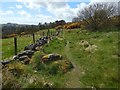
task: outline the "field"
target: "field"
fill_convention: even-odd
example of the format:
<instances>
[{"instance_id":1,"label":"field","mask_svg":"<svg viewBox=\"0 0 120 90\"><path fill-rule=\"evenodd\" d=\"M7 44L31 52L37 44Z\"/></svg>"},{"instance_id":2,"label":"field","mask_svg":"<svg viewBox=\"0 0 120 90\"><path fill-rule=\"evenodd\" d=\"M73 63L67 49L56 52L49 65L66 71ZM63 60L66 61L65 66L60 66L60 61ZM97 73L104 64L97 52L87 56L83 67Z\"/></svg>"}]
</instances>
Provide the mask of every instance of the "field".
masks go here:
<instances>
[{"instance_id":1,"label":"field","mask_svg":"<svg viewBox=\"0 0 120 90\"><path fill-rule=\"evenodd\" d=\"M2 39L2 58L3 60L10 57L12 58L14 55L14 38L9 38L5 39ZM24 47L28 45L33 43L33 39L31 34L27 34L29 35L20 36L22 37L18 36L18 38L17 43L18 47L17 51L19 52L24 50ZM46 35L46 31L48 30L42 30L40 31L35 33L35 40L36 40L41 37L42 37L42 32L45 32L45 36ZM51 29L51 31L54 31L54 29Z\"/></svg>"},{"instance_id":2,"label":"field","mask_svg":"<svg viewBox=\"0 0 120 90\"><path fill-rule=\"evenodd\" d=\"M93 87L98 88L107 88L105 87L112 88L117 88L118 86L119 79L118 78L118 59L120 55L119 56L118 49L118 43L120 42L118 39L118 33L117 29L101 31L93 32L85 30L79 29L75 29L71 30L63 30L57 38L52 40L50 43L43 46L44 51L46 54L53 53L57 53L62 55L65 59L69 60L73 64L74 68L68 72L64 74L51 75L47 75L45 71L38 71L34 73L34 69L31 69L31 65L25 66L27 65L23 66L27 69L26 73L30 73L26 79L23 75L19 78L15 78L15 81L19 82L22 88L23 87L41 87L41 82L42 80L53 84L53 87L57 87L76 88L89 88ZM9 38L7 39L3 39L2 42L2 59L5 59L13 56L14 54L13 38ZM20 37L18 40L18 51L22 51L26 45L32 43L32 37L29 36L31 35L27 35ZM31 78L36 80L37 84L33 83L28 83ZM38 32L36 35L36 40L40 36ZM36 54L32 57L37 58ZM16 86L19 87L19 86L20 85Z\"/></svg>"}]
</instances>

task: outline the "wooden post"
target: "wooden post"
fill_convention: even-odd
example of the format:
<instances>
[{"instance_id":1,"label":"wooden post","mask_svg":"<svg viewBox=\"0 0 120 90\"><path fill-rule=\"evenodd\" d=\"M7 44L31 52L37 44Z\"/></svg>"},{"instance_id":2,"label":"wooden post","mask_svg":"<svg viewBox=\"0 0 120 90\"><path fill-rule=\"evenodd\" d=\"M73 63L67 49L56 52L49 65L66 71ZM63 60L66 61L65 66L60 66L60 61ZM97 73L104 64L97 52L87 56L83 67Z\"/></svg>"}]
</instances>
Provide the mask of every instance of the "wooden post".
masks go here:
<instances>
[{"instance_id":1,"label":"wooden post","mask_svg":"<svg viewBox=\"0 0 120 90\"><path fill-rule=\"evenodd\" d=\"M33 38L33 43L35 43L35 34L34 33L32 34Z\"/></svg>"},{"instance_id":2,"label":"wooden post","mask_svg":"<svg viewBox=\"0 0 120 90\"><path fill-rule=\"evenodd\" d=\"M14 37L14 52L16 56L17 54L17 37Z\"/></svg>"}]
</instances>

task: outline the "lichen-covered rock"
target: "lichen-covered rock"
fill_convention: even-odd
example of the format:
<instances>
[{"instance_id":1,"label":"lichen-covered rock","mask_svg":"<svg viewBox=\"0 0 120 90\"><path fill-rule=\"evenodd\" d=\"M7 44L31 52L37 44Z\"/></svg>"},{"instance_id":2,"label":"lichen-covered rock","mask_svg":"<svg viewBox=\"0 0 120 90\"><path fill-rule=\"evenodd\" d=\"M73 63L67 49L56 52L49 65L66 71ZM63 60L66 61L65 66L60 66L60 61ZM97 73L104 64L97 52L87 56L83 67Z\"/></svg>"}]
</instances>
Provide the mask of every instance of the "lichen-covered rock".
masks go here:
<instances>
[{"instance_id":1,"label":"lichen-covered rock","mask_svg":"<svg viewBox=\"0 0 120 90\"><path fill-rule=\"evenodd\" d=\"M62 56L58 54L47 54L49 55L44 55L42 58L42 62L45 63L53 61L60 60L62 59Z\"/></svg>"}]
</instances>

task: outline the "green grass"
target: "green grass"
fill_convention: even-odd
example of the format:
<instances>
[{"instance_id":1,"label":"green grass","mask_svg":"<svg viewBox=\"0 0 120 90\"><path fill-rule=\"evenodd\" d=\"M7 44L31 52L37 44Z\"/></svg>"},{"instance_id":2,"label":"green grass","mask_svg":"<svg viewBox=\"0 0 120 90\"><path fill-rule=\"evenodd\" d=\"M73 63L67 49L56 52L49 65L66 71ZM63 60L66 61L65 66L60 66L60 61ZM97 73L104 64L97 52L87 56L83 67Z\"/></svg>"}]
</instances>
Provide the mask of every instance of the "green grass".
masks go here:
<instances>
[{"instance_id":1,"label":"green grass","mask_svg":"<svg viewBox=\"0 0 120 90\"><path fill-rule=\"evenodd\" d=\"M8 38L6 39L2 39L2 59L5 59L13 56L14 54L14 38ZM25 35L20 37L19 35L17 38L17 47L18 45L17 51L20 52L24 50L24 47L28 45L33 43L33 40L32 35L28 34L30 35ZM43 31L44 31L46 36L47 34L47 30L42 30L40 31L35 33L35 38L36 40L41 37ZM55 29L51 29L49 30L53 32L54 30Z\"/></svg>"},{"instance_id":2,"label":"green grass","mask_svg":"<svg viewBox=\"0 0 120 90\"><path fill-rule=\"evenodd\" d=\"M43 46L44 50L46 54L51 53L56 53L61 54L64 58L65 59L70 60L74 67L74 69L65 74L49 75L43 72L37 71L39 72L33 73L35 69L30 69L32 68L29 64L28 67L28 71L27 73L31 75L31 77L35 77L42 81L41 79L44 78L46 82L48 82L53 83L53 87L64 87L71 88L69 87L89 88L93 87L100 88L117 88L118 86L119 79L118 78L118 60L119 56L118 49L118 43L120 42L118 39L118 34L119 32L115 29L109 31L101 32L103 31L93 32L85 30L78 29L74 29L69 32L66 30L63 31L61 35L57 38L51 41L50 42L50 43ZM12 48L13 46L13 40L12 39L14 38L11 38L3 40L3 58L7 58L13 55L14 53ZM31 37L27 38L24 36L20 38L19 50L23 50L23 46L29 45L27 44L32 43L32 40L29 38ZM93 48L92 52L86 51L86 47L80 44L81 40L87 41L90 44L88 45L93 45L97 46L95 51ZM25 80L23 87L41 87L41 82L37 81L35 82L39 84L30 84L26 81ZM23 81L23 77L21 77L19 81ZM25 78L29 80L30 77L29 77ZM37 57L37 56L34 57L39 60ZM9 49L6 47L10 47ZM7 53L9 54L4 54Z\"/></svg>"},{"instance_id":3,"label":"green grass","mask_svg":"<svg viewBox=\"0 0 120 90\"><path fill-rule=\"evenodd\" d=\"M84 30L79 30L75 29L69 32L65 31L64 32L64 38L62 41L58 40L55 40L50 43L46 48L45 46L45 51L49 53L52 52L54 52L62 54L63 56L68 58L74 65L76 70L74 71L75 75L71 72L69 75L68 83L69 82L70 82L68 86L72 87L94 87L98 88L97 87L101 88L108 87L112 88L113 87L117 87L118 85L118 54L117 56L118 50L118 32L115 30L108 32L92 32ZM92 53L86 52L84 47L80 45L79 44L81 40L84 40L89 42L89 43L97 46L97 50ZM68 43L65 47L65 42L69 42ZM72 80L69 78L73 78L71 83L69 80ZM76 85L74 84L75 82L76 84ZM60 42L62 43L57 43ZM79 76L76 75L78 74ZM68 77L67 75L66 77ZM77 82L79 83L76 83Z\"/></svg>"}]
</instances>

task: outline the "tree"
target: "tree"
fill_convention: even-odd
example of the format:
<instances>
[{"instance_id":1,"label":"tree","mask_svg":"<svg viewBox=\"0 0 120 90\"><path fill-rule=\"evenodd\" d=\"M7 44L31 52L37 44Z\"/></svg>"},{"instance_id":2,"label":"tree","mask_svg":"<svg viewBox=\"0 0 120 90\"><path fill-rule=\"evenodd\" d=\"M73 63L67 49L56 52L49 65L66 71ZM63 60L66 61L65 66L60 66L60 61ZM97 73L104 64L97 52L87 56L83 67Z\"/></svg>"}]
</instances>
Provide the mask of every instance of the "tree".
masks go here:
<instances>
[{"instance_id":1,"label":"tree","mask_svg":"<svg viewBox=\"0 0 120 90\"><path fill-rule=\"evenodd\" d=\"M72 22L80 22L81 21L80 18L76 17L75 16L72 20Z\"/></svg>"},{"instance_id":2,"label":"tree","mask_svg":"<svg viewBox=\"0 0 120 90\"><path fill-rule=\"evenodd\" d=\"M55 21L56 26L61 25L63 25L67 23L63 20L57 21L59 20Z\"/></svg>"},{"instance_id":3,"label":"tree","mask_svg":"<svg viewBox=\"0 0 120 90\"><path fill-rule=\"evenodd\" d=\"M117 11L115 10L117 10L115 5L113 4L115 3L95 3L97 4L93 4L85 8L81 11L78 12L78 18L84 21L87 28L95 30L97 30L101 28L103 28L110 25L110 17L111 17L117 14Z\"/></svg>"}]
</instances>

